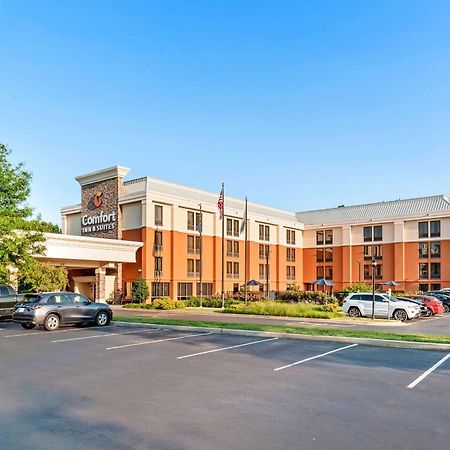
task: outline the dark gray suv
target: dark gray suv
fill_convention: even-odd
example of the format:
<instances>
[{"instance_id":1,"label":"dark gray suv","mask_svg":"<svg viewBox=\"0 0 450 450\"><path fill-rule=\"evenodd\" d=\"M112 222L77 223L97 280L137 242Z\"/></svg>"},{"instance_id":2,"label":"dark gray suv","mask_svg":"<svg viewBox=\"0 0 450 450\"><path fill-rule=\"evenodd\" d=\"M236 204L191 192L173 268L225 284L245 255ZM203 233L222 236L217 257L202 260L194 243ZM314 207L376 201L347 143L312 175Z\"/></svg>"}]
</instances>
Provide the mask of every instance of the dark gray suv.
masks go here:
<instances>
[{"instance_id":1,"label":"dark gray suv","mask_svg":"<svg viewBox=\"0 0 450 450\"><path fill-rule=\"evenodd\" d=\"M51 331L57 330L63 324L71 324L94 323L98 326L105 326L109 324L112 319L113 313L107 304L93 302L80 294L69 292L46 292L48 293L30 294L26 294L22 302L17 305L13 313L13 318L14 322L20 323L24 329L31 329L37 326L43 326L46 330Z\"/></svg>"}]
</instances>

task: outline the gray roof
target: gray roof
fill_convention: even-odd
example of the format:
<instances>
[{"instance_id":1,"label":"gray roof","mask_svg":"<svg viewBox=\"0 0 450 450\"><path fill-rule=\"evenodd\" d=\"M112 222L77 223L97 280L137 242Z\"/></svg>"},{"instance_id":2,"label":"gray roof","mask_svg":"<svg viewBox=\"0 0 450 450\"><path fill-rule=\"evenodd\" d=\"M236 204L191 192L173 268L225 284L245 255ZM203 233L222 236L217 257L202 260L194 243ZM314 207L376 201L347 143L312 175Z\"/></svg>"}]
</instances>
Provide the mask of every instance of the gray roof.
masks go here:
<instances>
[{"instance_id":1,"label":"gray roof","mask_svg":"<svg viewBox=\"0 0 450 450\"><path fill-rule=\"evenodd\" d=\"M410 216L441 212L450 213L450 200L448 196L444 195L433 196L382 202L350 206L345 206L334 208L302 212L297 212L296 216L298 220L306 225L313 225L330 224L348 222L369 221L371 220Z\"/></svg>"}]
</instances>

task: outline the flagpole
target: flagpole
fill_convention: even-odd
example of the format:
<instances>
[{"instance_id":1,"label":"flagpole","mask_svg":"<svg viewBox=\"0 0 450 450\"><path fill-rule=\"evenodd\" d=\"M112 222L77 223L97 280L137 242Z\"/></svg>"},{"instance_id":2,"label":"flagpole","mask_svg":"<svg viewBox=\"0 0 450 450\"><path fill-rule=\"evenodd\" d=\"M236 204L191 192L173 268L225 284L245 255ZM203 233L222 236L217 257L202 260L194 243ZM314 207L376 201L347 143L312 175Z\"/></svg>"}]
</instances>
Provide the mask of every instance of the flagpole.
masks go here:
<instances>
[{"instance_id":1,"label":"flagpole","mask_svg":"<svg viewBox=\"0 0 450 450\"><path fill-rule=\"evenodd\" d=\"M225 199L224 188L224 184L222 181L223 208L222 221L222 309L224 309L225 303Z\"/></svg>"},{"instance_id":2,"label":"flagpole","mask_svg":"<svg viewBox=\"0 0 450 450\"><path fill-rule=\"evenodd\" d=\"M245 304L247 304L248 298L248 292L247 281L248 275L247 271L248 257L248 234L247 207L247 197L245 197L245 209L244 216L243 220L245 221L244 227L245 225L245 236L244 243L245 241L244 256L244 275L245 281L244 279L245 299Z\"/></svg>"},{"instance_id":3,"label":"flagpole","mask_svg":"<svg viewBox=\"0 0 450 450\"><path fill-rule=\"evenodd\" d=\"M202 307L202 297L203 291L202 286L203 264L202 258L203 256L203 241L202 243L203 238L202 229L203 225L202 216L202 204L199 204L200 212L200 222L199 226L200 240L200 246L199 250L200 256L200 268L199 273L200 289L199 293L200 301L199 306Z\"/></svg>"}]
</instances>

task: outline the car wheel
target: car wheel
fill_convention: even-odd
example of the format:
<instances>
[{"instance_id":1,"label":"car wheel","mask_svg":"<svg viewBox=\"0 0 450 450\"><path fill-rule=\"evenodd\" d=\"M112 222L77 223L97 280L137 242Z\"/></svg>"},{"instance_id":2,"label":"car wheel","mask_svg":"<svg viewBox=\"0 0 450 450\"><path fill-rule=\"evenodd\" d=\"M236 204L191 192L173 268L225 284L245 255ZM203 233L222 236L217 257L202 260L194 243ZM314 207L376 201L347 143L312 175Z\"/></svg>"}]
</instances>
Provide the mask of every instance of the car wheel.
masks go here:
<instances>
[{"instance_id":1,"label":"car wheel","mask_svg":"<svg viewBox=\"0 0 450 450\"><path fill-rule=\"evenodd\" d=\"M394 319L398 320L403 322L407 320L408 318L407 314L405 310L397 309L399 310L395 310L393 315Z\"/></svg>"},{"instance_id":2,"label":"car wheel","mask_svg":"<svg viewBox=\"0 0 450 450\"><path fill-rule=\"evenodd\" d=\"M29 323L21 323L21 325L24 329L29 330L35 328L35 324Z\"/></svg>"},{"instance_id":3,"label":"car wheel","mask_svg":"<svg viewBox=\"0 0 450 450\"><path fill-rule=\"evenodd\" d=\"M431 317L433 314L432 310L429 308L428 307L424 313L424 316L427 317Z\"/></svg>"},{"instance_id":4,"label":"car wheel","mask_svg":"<svg viewBox=\"0 0 450 450\"><path fill-rule=\"evenodd\" d=\"M97 315L95 321L96 325L101 327L102 326L107 326L110 322L110 317L108 313L104 311L100 311Z\"/></svg>"},{"instance_id":5,"label":"car wheel","mask_svg":"<svg viewBox=\"0 0 450 450\"><path fill-rule=\"evenodd\" d=\"M348 311L348 316L351 317L361 317L361 313L359 309L360 308L355 307L351 307Z\"/></svg>"},{"instance_id":6,"label":"car wheel","mask_svg":"<svg viewBox=\"0 0 450 450\"><path fill-rule=\"evenodd\" d=\"M445 304L443 305L444 309L444 313L448 313L450 312L450 308L449 305Z\"/></svg>"},{"instance_id":7,"label":"car wheel","mask_svg":"<svg viewBox=\"0 0 450 450\"><path fill-rule=\"evenodd\" d=\"M53 314L49 314L46 318L43 325L46 331L54 331L58 329L60 325L60 319L57 315Z\"/></svg>"}]
</instances>

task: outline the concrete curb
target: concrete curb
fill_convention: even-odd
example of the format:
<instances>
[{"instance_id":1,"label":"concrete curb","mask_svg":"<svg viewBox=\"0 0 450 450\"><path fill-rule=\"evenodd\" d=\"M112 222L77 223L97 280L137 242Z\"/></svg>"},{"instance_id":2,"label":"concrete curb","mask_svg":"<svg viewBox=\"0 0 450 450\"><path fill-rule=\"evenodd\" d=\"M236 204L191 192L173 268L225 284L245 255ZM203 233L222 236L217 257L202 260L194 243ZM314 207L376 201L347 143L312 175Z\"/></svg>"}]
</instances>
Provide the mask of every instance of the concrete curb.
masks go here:
<instances>
[{"instance_id":1,"label":"concrete curb","mask_svg":"<svg viewBox=\"0 0 450 450\"><path fill-rule=\"evenodd\" d=\"M337 342L382 347L443 351L450 352L450 344L431 343L391 340L367 338L346 337L338 336L324 336L306 335L287 333L272 332L232 329L222 328L185 326L151 324L132 322L125 322L115 321L116 324L122 326L146 326L177 331L198 332L206 332L216 334L223 334L243 336L266 337L274 337L284 339L290 339Z\"/></svg>"}]
</instances>

